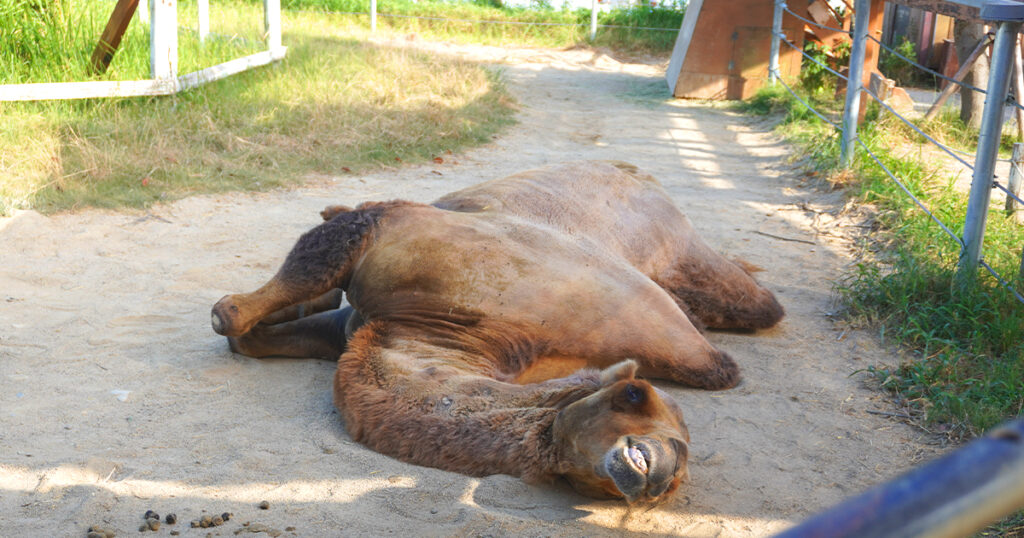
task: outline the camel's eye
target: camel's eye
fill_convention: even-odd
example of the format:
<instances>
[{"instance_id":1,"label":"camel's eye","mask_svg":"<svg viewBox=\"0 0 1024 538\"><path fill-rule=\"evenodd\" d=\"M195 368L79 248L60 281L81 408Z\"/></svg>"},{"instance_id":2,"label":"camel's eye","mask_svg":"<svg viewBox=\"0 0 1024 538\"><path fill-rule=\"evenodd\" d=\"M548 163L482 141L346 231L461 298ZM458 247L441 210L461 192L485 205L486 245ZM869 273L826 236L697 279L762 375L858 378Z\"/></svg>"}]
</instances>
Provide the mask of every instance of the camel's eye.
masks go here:
<instances>
[{"instance_id":1,"label":"camel's eye","mask_svg":"<svg viewBox=\"0 0 1024 538\"><path fill-rule=\"evenodd\" d=\"M625 388L624 394L628 403L636 405L642 403L645 398L645 392L640 388L629 383Z\"/></svg>"}]
</instances>

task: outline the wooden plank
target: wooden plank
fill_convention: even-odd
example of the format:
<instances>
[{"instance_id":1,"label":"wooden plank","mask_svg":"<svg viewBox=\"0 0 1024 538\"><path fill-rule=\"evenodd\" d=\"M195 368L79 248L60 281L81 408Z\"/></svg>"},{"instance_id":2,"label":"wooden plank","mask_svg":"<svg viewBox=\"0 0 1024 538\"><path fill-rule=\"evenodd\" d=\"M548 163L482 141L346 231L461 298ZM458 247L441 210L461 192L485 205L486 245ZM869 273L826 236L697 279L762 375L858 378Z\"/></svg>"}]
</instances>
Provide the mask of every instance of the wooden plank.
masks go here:
<instances>
[{"instance_id":1,"label":"wooden plank","mask_svg":"<svg viewBox=\"0 0 1024 538\"><path fill-rule=\"evenodd\" d=\"M108 67L138 6L139 0L118 0L91 58L91 65L96 73L104 73Z\"/></svg>"},{"instance_id":2,"label":"wooden plank","mask_svg":"<svg viewBox=\"0 0 1024 538\"><path fill-rule=\"evenodd\" d=\"M226 62L181 76L178 80L181 90L187 90L249 69L268 64L284 57L287 47L282 47L273 51L268 50Z\"/></svg>"},{"instance_id":3,"label":"wooden plank","mask_svg":"<svg viewBox=\"0 0 1024 538\"><path fill-rule=\"evenodd\" d=\"M12 84L0 85L0 101L19 101L96 98L169 95L177 92L177 83L175 79L161 81L153 80L129 81L98 81L51 83Z\"/></svg>"},{"instance_id":4,"label":"wooden plank","mask_svg":"<svg viewBox=\"0 0 1024 538\"><path fill-rule=\"evenodd\" d=\"M980 42L960 67L956 74L952 77L955 81L960 82L964 79L977 59L982 53L992 42L993 38L991 34L987 34L986 38ZM924 117L925 121L930 120L936 115L948 98L961 87L957 84L949 83L942 91Z\"/></svg>"}]
</instances>

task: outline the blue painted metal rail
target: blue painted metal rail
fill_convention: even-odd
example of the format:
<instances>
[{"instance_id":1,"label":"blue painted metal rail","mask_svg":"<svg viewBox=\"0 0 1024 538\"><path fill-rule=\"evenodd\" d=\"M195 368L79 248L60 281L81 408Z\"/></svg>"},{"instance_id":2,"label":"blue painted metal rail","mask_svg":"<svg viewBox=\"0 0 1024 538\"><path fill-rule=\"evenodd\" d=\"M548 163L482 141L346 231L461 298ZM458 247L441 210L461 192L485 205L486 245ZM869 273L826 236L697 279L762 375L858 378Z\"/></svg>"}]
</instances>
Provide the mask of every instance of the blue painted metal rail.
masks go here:
<instances>
[{"instance_id":1,"label":"blue painted metal rail","mask_svg":"<svg viewBox=\"0 0 1024 538\"><path fill-rule=\"evenodd\" d=\"M1018 419L957 450L819 514L794 527L780 533L776 538L841 538L864 537L886 538L909 537L959 537L968 536L995 521L1024 507L1024 420Z\"/></svg>"}]
</instances>

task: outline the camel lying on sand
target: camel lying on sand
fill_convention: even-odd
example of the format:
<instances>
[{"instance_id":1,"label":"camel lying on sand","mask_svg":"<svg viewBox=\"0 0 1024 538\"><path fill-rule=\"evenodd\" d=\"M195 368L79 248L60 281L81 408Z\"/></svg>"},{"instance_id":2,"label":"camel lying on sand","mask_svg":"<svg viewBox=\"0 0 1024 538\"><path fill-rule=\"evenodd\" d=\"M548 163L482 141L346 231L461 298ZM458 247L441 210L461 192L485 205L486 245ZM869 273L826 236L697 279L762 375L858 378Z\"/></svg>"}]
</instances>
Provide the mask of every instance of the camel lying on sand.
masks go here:
<instances>
[{"instance_id":1,"label":"camel lying on sand","mask_svg":"<svg viewBox=\"0 0 1024 538\"><path fill-rule=\"evenodd\" d=\"M706 341L697 327L749 330L773 327L784 315L776 299L739 265L712 251L698 236L655 179L621 162L578 162L532 170L451 193L429 205L400 201L329 207L321 214L326 221L301 237L270 282L251 293L226 296L213 307L212 327L227 337L233 350L253 357L284 356L338 359L333 398L353 438L377 451L408 462L477 476L504 473L535 482L565 477L578 492L592 497L652 501L668 497L687 476L688 433L678 404L643 378L658 378L711 390L733 387L740 379L736 362Z\"/></svg>"}]
</instances>

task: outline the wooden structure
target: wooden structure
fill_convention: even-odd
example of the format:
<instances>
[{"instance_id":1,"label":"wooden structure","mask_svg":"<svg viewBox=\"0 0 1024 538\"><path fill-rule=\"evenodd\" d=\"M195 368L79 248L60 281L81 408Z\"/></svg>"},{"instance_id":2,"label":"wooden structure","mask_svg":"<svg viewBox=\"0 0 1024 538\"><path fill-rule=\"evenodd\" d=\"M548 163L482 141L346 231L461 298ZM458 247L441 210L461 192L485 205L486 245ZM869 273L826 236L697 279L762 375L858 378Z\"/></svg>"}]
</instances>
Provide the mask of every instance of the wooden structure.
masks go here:
<instances>
[{"instance_id":1,"label":"wooden structure","mask_svg":"<svg viewBox=\"0 0 1024 538\"><path fill-rule=\"evenodd\" d=\"M91 58L91 63L95 72L102 73L106 71L138 6L139 0L118 0L113 12L95 49Z\"/></svg>"},{"instance_id":2,"label":"wooden structure","mask_svg":"<svg viewBox=\"0 0 1024 538\"><path fill-rule=\"evenodd\" d=\"M281 41L280 0L263 0L267 50L183 75L178 76L178 43L177 0L148 0L148 10L143 9L150 26L150 54L151 78L147 80L119 81L93 81L50 83L8 84L0 85L0 101L8 101L169 95L278 60L285 56L286 50ZM99 71L106 68L130 20L140 0L119 0L93 56L93 67ZM207 1L200 0L200 33L204 35Z\"/></svg>"},{"instance_id":3,"label":"wooden structure","mask_svg":"<svg viewBox=\"0 0 1024 538\"><path fill-rule=\"evenodd\" d=\"M669 87L675 97L709 99L743 99L751 96L768 81L769 54L774 2L770 0L731 0L726 2L710 0L690 0L666 75ZM784 76L796 76L800 71L801 54L790 47L783 45L780 52L780 70ZM803 48L803 22L787 14L783 20L783 28L791 43L798 48ZM806 17L806 8L792 7L798 13Z\"/></svg>"}]
</instances>

